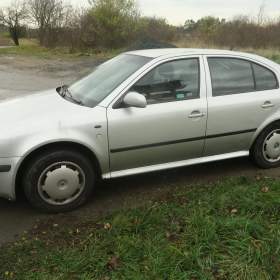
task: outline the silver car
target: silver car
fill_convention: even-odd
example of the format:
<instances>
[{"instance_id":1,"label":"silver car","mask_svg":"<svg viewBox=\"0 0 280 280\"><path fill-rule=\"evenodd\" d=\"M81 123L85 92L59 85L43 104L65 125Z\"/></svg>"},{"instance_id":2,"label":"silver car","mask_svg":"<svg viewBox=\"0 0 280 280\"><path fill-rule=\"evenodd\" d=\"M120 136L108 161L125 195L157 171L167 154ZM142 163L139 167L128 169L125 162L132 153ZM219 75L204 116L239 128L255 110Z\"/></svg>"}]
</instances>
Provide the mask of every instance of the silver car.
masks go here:
<instances>
[{"instance_id":1,"label":"silver car","mask_svg":"<svg viewBox=\"0 0 280 280\"><path fill-rule=\"evenodd\" d=\"M107 179L172 168L251 155L257 165L263 168L278 167L280 163L280 94L279 86L280 65L256 55L219 50L185 49L162 49L129 52L120 55L96 68L90 75L70 85L22 98L1 103L0 108L1 123L0 148L0 196L15 201L17 188L21 188L32 205L44 211L55 212L69 211L85 203L92 193L98 178Z\"/></svg>"}]
</instances>

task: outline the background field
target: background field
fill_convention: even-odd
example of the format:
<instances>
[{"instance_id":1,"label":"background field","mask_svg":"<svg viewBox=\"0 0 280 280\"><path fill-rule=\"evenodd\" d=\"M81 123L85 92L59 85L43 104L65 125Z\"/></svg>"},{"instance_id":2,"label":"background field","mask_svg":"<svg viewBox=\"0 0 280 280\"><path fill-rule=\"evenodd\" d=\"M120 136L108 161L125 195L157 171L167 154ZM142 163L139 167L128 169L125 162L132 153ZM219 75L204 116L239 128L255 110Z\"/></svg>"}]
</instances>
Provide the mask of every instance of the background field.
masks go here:
<instances>
[{"instance_id":1,"label":"background field","mask_svg":"<svg viewBox=\"0 0 280 280\"><path fill-rule=\"evenodd\" d=\"M196 20L186 18L185 24L178 26L172 25L164 18L143 16L135 0L101 0L91 1L91 5L81 10L73 7L65 1L55 0L51 1L41 0L28 0L24 1L18 0L17 5L12 3L10 7L0 9L0 46L19 45L14 48L1 50L1 54L14 54L31 55L47 57L52 56L72 57L85 55L110 57L122 51L136 49L145 49L163 47L183 47L216 48L254 52L279 62L280 42L280 18L268 18L265 13L265 4L260 7L260 11L256 16L250 15L236 15L228 19L211 16L206 16ZM17 19L14 15L20 15Z\"/></svg>"}]
</instances>

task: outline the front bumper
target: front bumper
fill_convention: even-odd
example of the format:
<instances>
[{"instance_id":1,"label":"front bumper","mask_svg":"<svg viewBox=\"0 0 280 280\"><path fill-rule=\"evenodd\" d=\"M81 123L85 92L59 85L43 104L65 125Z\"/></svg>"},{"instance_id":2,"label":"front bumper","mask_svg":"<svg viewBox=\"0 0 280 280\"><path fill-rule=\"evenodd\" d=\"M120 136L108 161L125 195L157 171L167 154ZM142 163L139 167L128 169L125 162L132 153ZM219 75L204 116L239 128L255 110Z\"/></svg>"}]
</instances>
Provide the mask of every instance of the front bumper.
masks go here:
<instances>
[{"instance_id":1,"label":"front bumper","mask_svg":"<svg viewBox=\"0 0 280 280\"><path fill-rule=\"evenodd\" d=\"M11 200L15 200L16 196L15 191L15 185L16 173L21 158L17 157L15 158L0 158L0 197L5 198Z\"/></svg>"}]
</instances>

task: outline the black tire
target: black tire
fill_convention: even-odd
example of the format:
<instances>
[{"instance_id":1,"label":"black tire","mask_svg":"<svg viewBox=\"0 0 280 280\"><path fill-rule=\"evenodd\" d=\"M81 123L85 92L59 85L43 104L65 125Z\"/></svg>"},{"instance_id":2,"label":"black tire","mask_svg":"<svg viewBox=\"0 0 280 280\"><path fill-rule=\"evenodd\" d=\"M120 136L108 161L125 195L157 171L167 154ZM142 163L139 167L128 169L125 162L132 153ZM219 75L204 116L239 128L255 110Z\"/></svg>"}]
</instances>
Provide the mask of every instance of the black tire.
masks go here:
<instances>
[{"instance_id":1,"label":"black tire","mask_svg":"<svg viewBox=\"0 0 280 280\"><path fill-rule=\"evenodd\" d=\"M71 211L84 204L90 197L93 191L95 184L95 174L93 165L91 161L86 157L82 154L75 151L67 150L51 150L43 153L37 156L30 161L25 170L22 180L24 191L27 198L31 205L36 208L44 212L51 213L58 213ZM54 164L61 162L69 162L73 163L79 167L83 171L84 177L84 186L82 191L74 200L69 203L61 205L54 205L44 200L41 196L39 192L38 182L41 175L48 167Z\"/></svg>"},{"instance_id":2,"label":"black tire","mask_svg":"<svg viewBox=\"0 0 280 280\"><path fill-rule=\"evenodd\" d=\"M279 167L280 165L280 158L279 160L274 162L268 161L265 157L263 153L263 149L264 143L267 137L274 131L279 129L280 131L280 121L273 123L265 128L260 134L257 138L251 150L250 156L251 158L257 166L264 169L275 168Z\"/></svg>"}]
</instances>

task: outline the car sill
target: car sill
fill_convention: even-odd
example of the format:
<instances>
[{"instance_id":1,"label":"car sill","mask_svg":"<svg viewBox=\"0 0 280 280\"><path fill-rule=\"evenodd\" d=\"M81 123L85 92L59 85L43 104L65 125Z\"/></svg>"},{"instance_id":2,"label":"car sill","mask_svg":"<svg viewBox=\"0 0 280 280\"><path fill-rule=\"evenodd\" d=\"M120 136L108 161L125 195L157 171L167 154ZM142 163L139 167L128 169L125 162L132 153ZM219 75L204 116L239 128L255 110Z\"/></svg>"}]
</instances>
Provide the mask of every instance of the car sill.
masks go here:
<instances>
[{"instance_id":1,"label":"car sill","mask_svg":"<svg viewBox=\"0 0 280 280\"><path fill-rule=\"evenodd\" d=\"M155 165L136 168L124 170L103 174L103 179L117 178L139 174L162 170L175 168L180 167L200 164L210 162L229 159L233 158L244 157L249 156L249 151L238 151L240 152L236 152L224 154L205 157L199 158L180 161L162 164Z\"/></svg>"}]
</instances>

